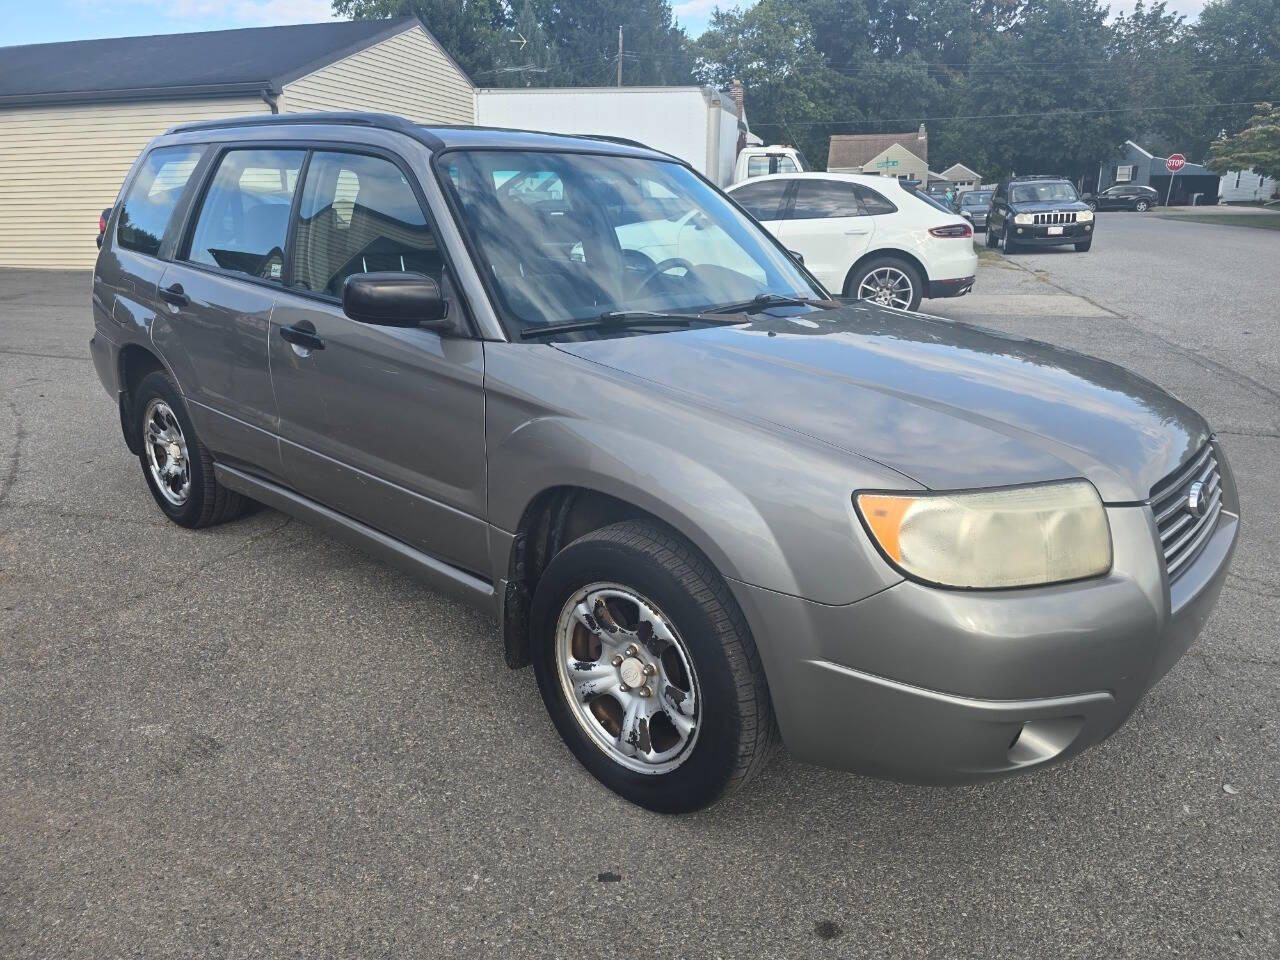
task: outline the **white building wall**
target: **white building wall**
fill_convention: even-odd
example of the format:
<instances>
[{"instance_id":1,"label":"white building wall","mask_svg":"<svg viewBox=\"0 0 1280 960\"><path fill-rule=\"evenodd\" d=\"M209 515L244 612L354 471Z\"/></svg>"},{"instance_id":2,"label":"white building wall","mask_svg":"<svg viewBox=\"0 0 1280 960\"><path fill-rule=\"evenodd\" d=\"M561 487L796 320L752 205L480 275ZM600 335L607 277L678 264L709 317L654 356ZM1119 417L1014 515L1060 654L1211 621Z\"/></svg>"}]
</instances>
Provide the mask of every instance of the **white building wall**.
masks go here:
<instances>
[{"instance_id":1,"label":"white building wall","mask_svg":"<svg viewBox=\"0 0 1280 960\"><path fill-rule=\"evenodd\" d=\"M1262 201L1270 199L1280 191L1280 181L1262 176L1252 171L1230 171L1221 178L1219 194L1220 202L1237 202Z\"/></svg>"},{"instance_id":2,"label":"white building wall","mask_svg":"<svg viewBox=\"0 0 1280 960\"><path fill-rule=\"evenodd\" d=\"M0 109L0 267L91 268L97 255L95 240L100 212L114 203L124 178L146 143L177 123L268 111L262 99L206 99L84 104Z\"/></svg>"}]
</instances>

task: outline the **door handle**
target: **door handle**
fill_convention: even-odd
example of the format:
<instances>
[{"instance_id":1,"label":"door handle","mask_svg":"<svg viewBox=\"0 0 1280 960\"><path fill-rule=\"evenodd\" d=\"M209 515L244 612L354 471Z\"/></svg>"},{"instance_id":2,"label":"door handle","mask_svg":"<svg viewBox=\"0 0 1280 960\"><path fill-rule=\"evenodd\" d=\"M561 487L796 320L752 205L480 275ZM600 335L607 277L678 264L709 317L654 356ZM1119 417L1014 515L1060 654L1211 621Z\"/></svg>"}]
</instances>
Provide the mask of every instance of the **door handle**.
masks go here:
<instances>
[{"instance_id":1,"label":"door handle","mask_svg":"<svg viewBox=\"0 0 1280 960\"><path fill-rule=\"evenodd\" d=\"M864 235L870 232L869 228L864 227L848 228L843 232L847 235Z\"/></svg>"},{"instance_id":2,"label":"door handle","mask_svg":"<svg viewBox=\"0 0 1280 960\"><path fill-rule=\"evenodd\" d=\"M159 289L159 295L163 300L172 305L180 307L189 304L189 299L185 293L182 284L176 282L166 288Z\"/></svg>"},{"instance_id":3,"label":"door handle","mask_svg":"<svg viewBox=\"0 0 1280 960\"><path fill-rule=\"evenodd\" d=\"M311 350L320 350L325 348L325 341L315 333L313 328L308 322L305 327L301 323L282 327L278 330L282 338L291 344Z\"/></svg>"}]
</instances>

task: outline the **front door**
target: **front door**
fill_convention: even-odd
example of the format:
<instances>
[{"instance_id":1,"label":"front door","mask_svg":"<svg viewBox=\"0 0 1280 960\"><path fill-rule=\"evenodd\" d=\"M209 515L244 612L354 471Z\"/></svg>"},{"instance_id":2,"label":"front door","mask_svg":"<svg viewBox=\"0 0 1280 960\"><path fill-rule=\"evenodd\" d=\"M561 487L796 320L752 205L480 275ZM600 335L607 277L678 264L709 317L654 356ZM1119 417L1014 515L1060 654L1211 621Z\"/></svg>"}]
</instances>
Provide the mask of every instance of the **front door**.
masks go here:
<instances>
[{"instance_id":1,"label":"front door","mask_svg":"<svg viewBox=\"0 0 1280 960\"><path fill-rule=\"evenodd\" d=\"M314 152L305 175L288 287L279 298L271 319L269 345L271 372L280 418L281 454L287 483L301 493L435 557L477 574L489 571L484 513L486 483L482 343L463 336L442 337L424 329L374 326L353 321L343 313L340 302L344 281L353 274L382 271L417 272L442 281L445 264L407 174L390 158L334 151Z\"/></svg>"},{"instance_id":2,"label":"front door","mask_svg":"<svg viewBox=\"0 0 1280 960\"><path fill-rule=\"evenodd\" d=\"M248 148L228 150L219 158L193 219L190 237L178 247L175 258L159 280L158 298L163 301L164 321L153 326L156 345L177 376L200 439L224 462L245 464L270 476L279 476L277 413L269 375L267 344L269 320L281 283L290 207L305 151Z\"/></svg>"}]
</instances>

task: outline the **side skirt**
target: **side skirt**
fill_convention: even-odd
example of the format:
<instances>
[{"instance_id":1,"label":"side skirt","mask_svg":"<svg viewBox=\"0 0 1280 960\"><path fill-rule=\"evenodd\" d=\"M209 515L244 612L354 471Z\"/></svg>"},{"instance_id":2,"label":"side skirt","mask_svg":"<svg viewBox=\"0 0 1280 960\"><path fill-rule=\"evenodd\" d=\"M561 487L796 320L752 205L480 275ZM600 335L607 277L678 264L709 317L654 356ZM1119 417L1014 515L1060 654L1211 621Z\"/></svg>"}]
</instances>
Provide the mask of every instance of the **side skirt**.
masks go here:
<instances>
[{"instance_id":1,"label":"side skirt","mask_svg":"<svg viewBox=\"0 0 1280 960\"><path fill-rule=\"evenodd\" d=\"M223 486L309 523L383 561L387 562L437 590L467 602L489 613L501 615L500 598L493 584L405 544L377 530L274 483L222 464L215 464L215 477Z\"/></svg>"}]
</instances>

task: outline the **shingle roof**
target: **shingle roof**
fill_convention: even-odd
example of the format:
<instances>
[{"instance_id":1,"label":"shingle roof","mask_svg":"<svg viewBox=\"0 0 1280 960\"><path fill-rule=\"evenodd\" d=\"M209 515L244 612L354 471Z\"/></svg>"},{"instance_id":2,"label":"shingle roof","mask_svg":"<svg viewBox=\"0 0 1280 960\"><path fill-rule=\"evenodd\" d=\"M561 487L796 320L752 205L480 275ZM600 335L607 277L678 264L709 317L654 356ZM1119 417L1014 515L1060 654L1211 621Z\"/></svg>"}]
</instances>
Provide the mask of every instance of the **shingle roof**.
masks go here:
<instances>
[{"instance_id":1,"label":"shingle roof","mask_svg":"<svg viewBox=\"0 0 1280 960\"><path fill-rule=\"evenodd\" d=\"M245 92L270 86L278 91L280 85L420 23L414 16L391 20L347 21L0 47L0 104L19 102L65 102Z\"/></svg>"},{"instance_id":2,"label":"shingle roof","mask_svg":"<svg viewBox=\"0 0 1280 960\"><path fill-rule=\"evenodd\" d=\"M921 135L917 130L905 133L837 135L830 136L828 168L859 168L894 144L898 144L926 163L928 159L927 134Z\"/></svg>"}]
</instances>

